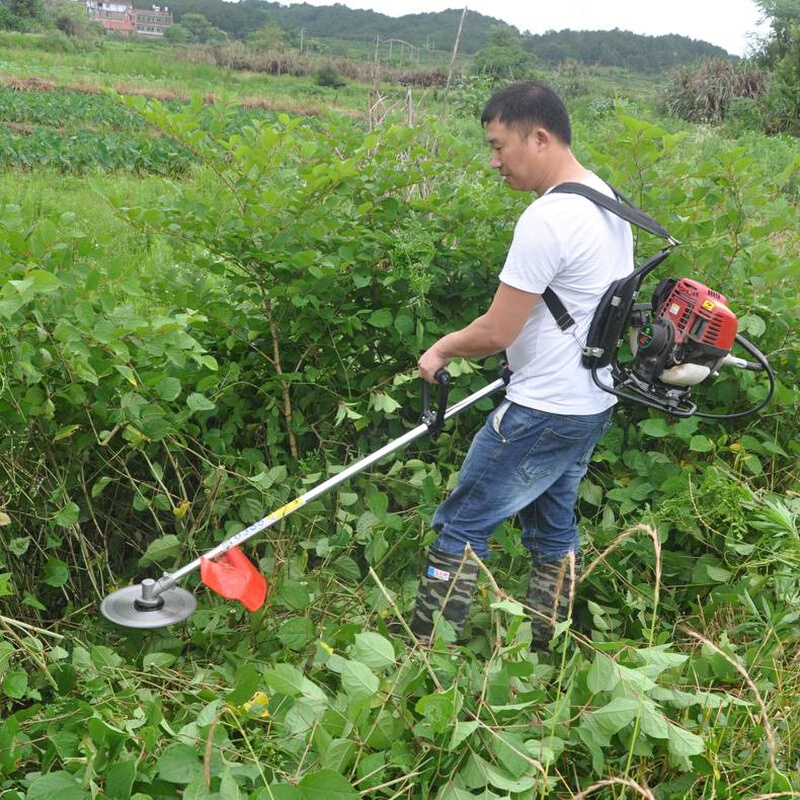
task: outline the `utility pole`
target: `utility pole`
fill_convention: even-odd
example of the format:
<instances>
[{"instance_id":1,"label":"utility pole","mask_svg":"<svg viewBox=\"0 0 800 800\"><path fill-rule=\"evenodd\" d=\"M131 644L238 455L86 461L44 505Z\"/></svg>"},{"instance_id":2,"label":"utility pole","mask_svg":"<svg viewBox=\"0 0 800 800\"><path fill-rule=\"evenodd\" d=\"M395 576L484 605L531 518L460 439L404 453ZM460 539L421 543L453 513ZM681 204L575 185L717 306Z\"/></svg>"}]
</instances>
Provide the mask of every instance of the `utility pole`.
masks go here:
<instances>
[{"instance_id":1,"label":"utility pole","mask_svg":"<svg viewBox=\"0 0 800 800\"><path fill-rule=\"evenodd\" d=\"M300 36L300 53L302 54L303 50L304 32L304 27L301 27Z\"/></svg>"}]
</instances>

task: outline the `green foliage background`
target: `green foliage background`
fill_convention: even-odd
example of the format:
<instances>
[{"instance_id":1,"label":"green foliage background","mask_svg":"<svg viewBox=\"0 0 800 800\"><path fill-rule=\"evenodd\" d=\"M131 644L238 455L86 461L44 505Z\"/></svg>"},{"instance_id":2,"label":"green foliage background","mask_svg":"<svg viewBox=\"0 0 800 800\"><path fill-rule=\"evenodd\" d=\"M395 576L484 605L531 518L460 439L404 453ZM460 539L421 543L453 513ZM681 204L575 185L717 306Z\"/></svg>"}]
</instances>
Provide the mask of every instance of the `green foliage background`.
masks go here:
<instances>
[{"instance_id":1,"label":"green foliage background","mask_svg":"<svg viewBox=\"0 0 800 800\"><path fill-rule=\"evenodd\" d=\"M527 560L511 522L498 532L490 568L500 587L482 584L466 646L413 647L388 624L411 609L418 563L431 535L428 524L490 402L458 418L435 444L427 440L292 515L246 548L273 583L268 607L252 615L198 587L199 609L183 626L151 632L123 631L96 618L96 601L122 584L174 568L417 424L421 405L415 359L434 339L485 310L516 219L530 198L508 192L489 174L475 117L425 118L413 127L390 115L373 129L343 117L248 116L234 105L167 104L130 97L112 113L88 102L100 132L147 130L187 155L183 168L160 181L158 162L144 164L142 180L95 163L80 184L56 171L12 172L0 184L0 493L0 704L0 796L4 798L165 798L570 797L598 782L595 797L648 786L659 797L748 797L800 790L798 710L797 353L797 157L792 147L751 134L738 140L652 118L634 98L584 96L572 104L578 156L661 221L684 243L659 273L701 279L728 297L744 331L768 356L780 379L774 402L757 418L726 425L621 407L582 488L579 508L590 569L580 588L572 627L561 628L550 657L528 655L529 627L521 604ZM729 372L701 393L707 408L730 411L763 398L764 382L750 372ZM495 377L496 362L454 364L456 400ZM452 109L472 109L469 86L452 98ZM640 255L657 245L641 237Z\"/></svg>"}]
</instances>

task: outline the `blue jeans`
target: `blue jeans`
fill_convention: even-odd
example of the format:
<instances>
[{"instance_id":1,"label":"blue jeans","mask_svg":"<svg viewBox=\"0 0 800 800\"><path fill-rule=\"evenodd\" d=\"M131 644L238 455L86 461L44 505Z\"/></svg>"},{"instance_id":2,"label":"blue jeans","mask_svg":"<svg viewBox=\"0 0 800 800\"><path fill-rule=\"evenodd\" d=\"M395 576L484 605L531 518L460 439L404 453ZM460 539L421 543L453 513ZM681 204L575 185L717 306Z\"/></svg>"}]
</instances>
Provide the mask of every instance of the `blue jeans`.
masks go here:
<instances>
[{"instance_id":1,"label":"blue jeans","mask_svg":"<svg viewBox=\"0 0 800 800\"><path fill-rule=\"evenodd\" d=\"M586 472L593 450L611 421L612 409L593 415L558 415L521 406L506 400L494 410L474 439L461 469L458 486L436 510L431 524L438 535L433 547L446 553L461 555L467 542L482 559L488 555L488 541L501 522L517 514L523 529L522 541L537 562L545 562L557 560L577 549L579 536L575 511L579 484Z\"/></svg>"}]
</instances>

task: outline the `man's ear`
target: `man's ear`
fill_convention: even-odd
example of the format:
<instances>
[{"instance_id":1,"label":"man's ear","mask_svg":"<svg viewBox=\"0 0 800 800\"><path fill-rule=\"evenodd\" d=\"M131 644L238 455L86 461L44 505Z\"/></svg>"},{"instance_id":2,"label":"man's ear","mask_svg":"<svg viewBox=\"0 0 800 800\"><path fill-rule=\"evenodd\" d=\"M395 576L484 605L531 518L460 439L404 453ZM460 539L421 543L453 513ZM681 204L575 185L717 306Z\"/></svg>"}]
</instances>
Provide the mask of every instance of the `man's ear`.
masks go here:
<instances>
[{"instance_id":1,"label":"man's ear","mask_svg":"<svg viewBox=\"0 0 800 800\"><path fill-rule=\"evenodd\" d=\"M533 129L530 135L535 145L540 148L549 146L553 139L553 135L545 128L538 126Z\"/></svg>"}]
</instances>

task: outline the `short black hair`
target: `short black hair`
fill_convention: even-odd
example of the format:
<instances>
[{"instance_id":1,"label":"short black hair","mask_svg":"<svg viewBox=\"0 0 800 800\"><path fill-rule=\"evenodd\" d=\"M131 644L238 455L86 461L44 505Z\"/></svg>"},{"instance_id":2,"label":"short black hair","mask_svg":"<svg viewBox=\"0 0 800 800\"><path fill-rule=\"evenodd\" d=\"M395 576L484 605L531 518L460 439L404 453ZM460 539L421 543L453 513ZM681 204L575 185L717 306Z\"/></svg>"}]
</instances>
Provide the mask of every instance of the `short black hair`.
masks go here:
<instances>
[{"instance_id":1,"label":"short black hair","mask_svg":"<svg viewBox=\"0 0 800 800\"><path fill-rule=\"evenodd\" d=\"M527 135L537 123L564 142L567 146L571 146L571 127L568 112L564 103L555 91L549 85L533 80L527 80L514 83L494 93L485 105L480 121L484 126L495 120L509 126L519 126Z\"/></svg>"}]
</instances>

